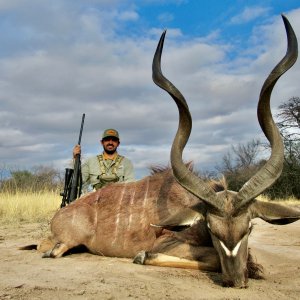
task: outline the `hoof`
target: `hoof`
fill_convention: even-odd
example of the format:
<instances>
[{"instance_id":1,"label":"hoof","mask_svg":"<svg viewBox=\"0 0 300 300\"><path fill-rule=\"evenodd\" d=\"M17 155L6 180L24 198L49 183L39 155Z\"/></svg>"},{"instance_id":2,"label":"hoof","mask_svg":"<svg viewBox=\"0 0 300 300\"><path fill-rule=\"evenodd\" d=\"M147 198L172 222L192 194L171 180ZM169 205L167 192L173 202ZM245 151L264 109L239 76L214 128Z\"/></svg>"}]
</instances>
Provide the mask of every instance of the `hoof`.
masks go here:
<instances>
[{"instance_id":1,"label":"hoof","mask_svg":"<svg viewBox=\"0 0 300 300\"><path fill-rule=\"evenodd\" d=\"M146 251L142 251L140 252L134 257L133 262L133 263L137 264L141 264L141 265L145 264L145 261L147 257L148 256Z\"/></svg>"},{"instance_id":2,"label":"hoof","mask_svg":"<svg viewBox=\"0 0 300 300\"><path fill-rule=\"evenodd\" d=\"M42 258L51 258L52 256L51 255L52 249L46 252L42 255Z\"/></svg>"}]
</instances>

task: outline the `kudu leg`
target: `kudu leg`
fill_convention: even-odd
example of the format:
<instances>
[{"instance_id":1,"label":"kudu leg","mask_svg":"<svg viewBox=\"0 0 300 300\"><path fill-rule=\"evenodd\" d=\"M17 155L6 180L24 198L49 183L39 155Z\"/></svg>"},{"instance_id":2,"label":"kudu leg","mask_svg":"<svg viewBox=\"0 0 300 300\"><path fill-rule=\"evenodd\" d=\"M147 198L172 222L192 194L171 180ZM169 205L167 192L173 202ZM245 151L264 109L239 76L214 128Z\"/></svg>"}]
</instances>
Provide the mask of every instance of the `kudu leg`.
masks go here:
<instances>
[{"instance_id":1,"label":"kudu leg","mask_svg":"<svg viewBox=\"0 0 300 300\"><path fill-rule=\"evenodd\" d=\"M58 258L60 257L71 248L62 243L57 243L54 247L53 249L49 250L43 254L42 258Z\"/></svg>"},{"instance_id":2,"label":"kudu leg","mask_svg":"<svg viewBox=\"0 0 300 300\"><path fill-rule=\"evenodd\" d=\"M192 269L196 269L206 271L220 271L220 264L218 256L216 252L213 247L194 246L190 244L179 241L166 234L158 239L154 245L151 251L147 252L146 251L142 251L135 256L133 262L139 264L172 267Z\"/></svg>"},{"instance_id":3,"label":"kudu leg","mask_svg":"<svg viewBox=\"0 0 300 300\"><path fill-rule=\"evenodd\" d=\"M51 227L53 246L42 256L45 258L58 258L62 256L69 250L75 247L83 245L88 248L88 244L95 234L96 214L95 210L91 208L91 206L86 204L78 205L75 203L65 207L58 211L51 221Z\"/></svg>"},{"instance_id":4,"label":"kudu leg","mask_svg":"<svg viewBox=\"0 0 300 300\"><path fill-rule=\"evenodd\" d=\"M148 265L166 267L171 267L187 269L195 269L205 271L219 271L220 266L218 260L216 259L204 261L191 260L174 256L167 255L162 253L153 253L142 251L136 255L133 261L134 263Z\"/></svg>"}]
</instances>

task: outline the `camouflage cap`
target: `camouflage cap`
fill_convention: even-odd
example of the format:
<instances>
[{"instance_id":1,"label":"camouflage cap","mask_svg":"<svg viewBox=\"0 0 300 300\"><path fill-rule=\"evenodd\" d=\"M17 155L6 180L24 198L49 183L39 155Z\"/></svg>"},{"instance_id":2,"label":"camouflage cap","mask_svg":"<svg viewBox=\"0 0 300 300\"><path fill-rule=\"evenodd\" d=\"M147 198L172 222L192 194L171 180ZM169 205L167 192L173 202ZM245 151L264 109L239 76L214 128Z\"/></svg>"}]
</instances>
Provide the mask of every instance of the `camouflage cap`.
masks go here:
<instances>
[{"instance_id":1,"label":"camouflage cap","mask_svg":"<svg viewBox=\"0 0 300 300\"><path fill-rule=\"evenodd\" d=\"M113 129L107 129L103 132L102 139L103 139L107 137L114 137L119 139L119 134L117 130Z\"/></svg>"}]
</instances>

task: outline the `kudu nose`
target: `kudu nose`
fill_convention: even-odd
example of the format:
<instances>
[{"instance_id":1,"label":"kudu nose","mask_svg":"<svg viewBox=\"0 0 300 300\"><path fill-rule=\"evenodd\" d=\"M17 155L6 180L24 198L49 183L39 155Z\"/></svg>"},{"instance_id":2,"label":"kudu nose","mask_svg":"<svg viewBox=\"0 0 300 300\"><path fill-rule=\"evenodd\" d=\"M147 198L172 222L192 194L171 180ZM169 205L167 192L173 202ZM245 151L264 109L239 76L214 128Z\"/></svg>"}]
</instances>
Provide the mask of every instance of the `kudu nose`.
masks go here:
<instances>
[{"instance_id":1,"label":"kudu nose","mask_svg":"<svg viewBox=\"0 0 300 300\"><path fill-rule=\"evenodd\" d=\"M226 276L223 272L223 286L226 287L243 288L247 288L248 286L248 274L246 268L244 271L235 273L226 274Z\"/></svg>"},{"instance_id":2,"label":"kudu nose","mask_svg":"<svg viewBox=\"0 0 300 300\"><path fill-rule=\"evenodd\" d=\"M247 282L249 281L247 280L241 280L235 281L228 279L230 280L223 280L223 287L227 287L240 288L248 288Z\"/></svg>"}]
</instances>

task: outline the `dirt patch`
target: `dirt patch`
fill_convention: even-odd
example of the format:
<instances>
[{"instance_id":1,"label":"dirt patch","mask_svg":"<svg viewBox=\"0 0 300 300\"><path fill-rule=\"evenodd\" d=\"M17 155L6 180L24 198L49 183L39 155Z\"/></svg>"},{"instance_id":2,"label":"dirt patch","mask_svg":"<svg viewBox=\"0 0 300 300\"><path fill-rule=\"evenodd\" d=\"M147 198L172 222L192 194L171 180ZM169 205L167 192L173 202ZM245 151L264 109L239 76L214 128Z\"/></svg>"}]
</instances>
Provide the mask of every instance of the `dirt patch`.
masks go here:
<instances>
[{"instance_id":1,"label":"dirt patch","mask_svg":"<svg viewBox=\"0 0 300 300\"><path fill-rule=\"evenodd\" d=\"M135 265L128 259L113 258L97 256L87 253L77 253L57 259L42 259L40 254L34 250L26 251L18 250L18 247L37 242L40 238L47 235L48 224L23 224L15 226L0 225L0 299L121 299L157 299L161 300L170 299L230 299L300 299L300 221L288 225L280 226L271 225L259 220L254 220L255 226L250 238L249 244L253 255L264 266L266 280L249 280L249 288L245 289L223 288L221 284L221 275L216 273L203 273L198 271Z\"/></svg>"}]
</instances>

